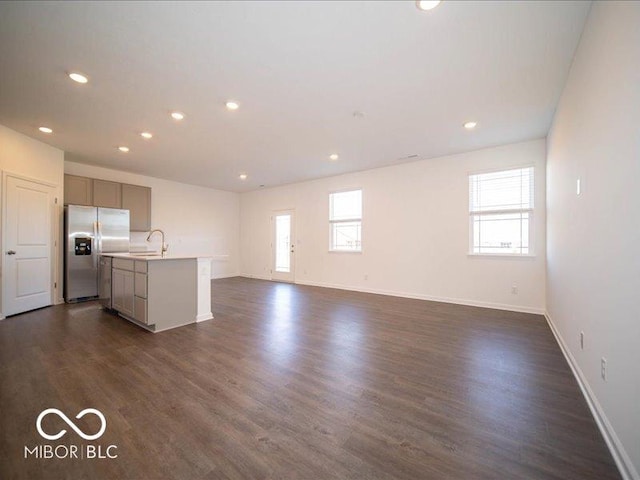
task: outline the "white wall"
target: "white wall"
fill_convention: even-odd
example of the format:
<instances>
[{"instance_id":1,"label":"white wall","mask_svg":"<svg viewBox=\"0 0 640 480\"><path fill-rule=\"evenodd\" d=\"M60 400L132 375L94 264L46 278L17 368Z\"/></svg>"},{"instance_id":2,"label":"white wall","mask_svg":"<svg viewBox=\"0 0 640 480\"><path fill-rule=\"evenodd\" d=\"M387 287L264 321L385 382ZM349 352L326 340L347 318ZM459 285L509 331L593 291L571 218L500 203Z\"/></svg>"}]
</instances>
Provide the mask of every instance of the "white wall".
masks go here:
<instances>
[{"instance_id":1,"label":"white wall","mask_svg":"<svg viewBox=\"0 0 640 480\"><path fill-rule=\"evenodd\" d=\"M545 303L544 271L545 265L545 140L527 142L410 163L241 194L241 271L243 275L270 279L271 240L270 217L274 210L296 209L296 282L422 298L526 311L543 312ZM523 165L536 165L535 254L535 258L469 257L468 173ZM363 188L363 253L329 253L328 196L330 192L348 188ZM516 283L520 292L514 296L510 289Z\"/></svg>"},{"instance_id":2,"label":"white wall","mask_svg":"<svg viewBox=\"0 0 640 480\"><path fill-rule=\"evenodd\" d=\"M638 249L640 242L640 131L640 2L594 2L548 138L547 217L548 221L547 300L548 317L557 331L603 422L607 426L619 460L626 463L626 478L639 478L640 460L640 257ZM608 368L607 381L600 378L601 357L606 357ZM580 350L579 331L585 332L585 348ZM582 194L576 195L576 178L581 178Z\"/></svg>"},{"instance_id":3,"label":"white wall","mask_svg":"<svg viewBox=\"0 0 640 480\"><path fill-rule=\"evenodd\" d=\"M51 184L56 186L56 196L62 200L64 157L64 152L0 125L0 171L10 173ZM56 258L52 259L58 286L62 287L62 246L60 242L56 254ZM57 212L58 223L54 225L56 238L62 228L62 204L60 200ZM62 288L56 288L54 292L54 302L61 302ZM5 255L0 255L0 269L2 264L2 259ZM0 220L0 239L2 224Z\"/></svg>"},{"instance_id":4,"label":"white wall","mask_svg":"<svg viewBox=\"0 0 640 480\"><path fill-rule=\"evenodd\" d=\"M152 191L152 227L164 230L170 253L178 254L182 253L213 256L212 278L218 278L238 275L239 269L239 194L201 187L78 163L67 160L64 164L64 173L151 187ZM146 234L132 232L132 246L145 246ZM152 239L152 246L159 249L160 236L156 234Z\"/></svg>"}]
</instances>

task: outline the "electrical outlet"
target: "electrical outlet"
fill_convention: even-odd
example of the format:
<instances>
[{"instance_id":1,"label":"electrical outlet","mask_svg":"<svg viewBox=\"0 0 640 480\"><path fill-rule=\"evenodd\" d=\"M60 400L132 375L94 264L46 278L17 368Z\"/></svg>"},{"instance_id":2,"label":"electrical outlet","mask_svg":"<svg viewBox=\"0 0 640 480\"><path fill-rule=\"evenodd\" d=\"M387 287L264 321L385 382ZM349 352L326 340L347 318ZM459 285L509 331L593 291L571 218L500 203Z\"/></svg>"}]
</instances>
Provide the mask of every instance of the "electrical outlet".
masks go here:
<instances>
[{"instance_id":1,"label":"electrical outlet","mask_svg":"<svg viewBox=\"0 0 640 480\"><path fill-rule=\"evenodd\" d=\"M512 285L511 289L511 293L515 295L519 294L518 293L518 289L517 285L513 284L515 285Z\"/></svg>"},{"instance_id":2,"label":"electrical outlet","mask_svg":"<svg viewBox=\"0 0 640 480\"><path fill-rule=\"evenodd\" d=\"M580 347L582 351L584 348L584 333L582 330L580 333Z\"/></svg>"},{"instance_id":3,"label":"electrical outlet","mask_svg":"<svg viewBox=\"0 0 640 480\"><path fill-rule=\"evenodd\" d=\"M607 361L605 357L602 357L601 360L601 376L604 381L608 380L607 379Z\"/></svg>"},{"instance_id":4,"label":"electrical outlet","mask_svg":"<svg viewBox=\"0 0 640 480\"><path fill-rule=\"evenodd\" d=\"M365 281L368 280L369 276L370 275L366 274L365 273L364 278Z\"/></svg>"}]
</instances>

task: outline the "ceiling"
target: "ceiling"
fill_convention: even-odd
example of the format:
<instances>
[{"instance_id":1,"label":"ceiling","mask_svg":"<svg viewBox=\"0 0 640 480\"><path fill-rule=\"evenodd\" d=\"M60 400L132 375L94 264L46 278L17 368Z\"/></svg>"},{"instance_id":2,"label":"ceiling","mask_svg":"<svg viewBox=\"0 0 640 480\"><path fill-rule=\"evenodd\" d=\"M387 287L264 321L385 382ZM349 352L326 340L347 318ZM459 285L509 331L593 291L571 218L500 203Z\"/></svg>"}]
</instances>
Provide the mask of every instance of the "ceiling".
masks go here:
<instances>
[{"instance_id":1,"label":"ceiling","mask_svg":"<svg viewBox=\"0 0 640 480\"><path fill-rule=\"evenodd\" d=\"M0 2L0 123L65 151L67 159L167 179L238 192L438 156L546 136L589 10L590 2L457 2L444 0L434 11L419 11L413 1L367 2L290 1L278 2ZM73 70L88 75L88 84L78 85L66 76ZM187 116L178 123L168 114L177 109ZM229 112L224 103L233 98L241 107ZM464 130L462 123L471 120L479 122L473 131ZM55 130L50 136L37 131L43 124ZM155 134L150 141L139 137L144 130ZM127 154L117 151L122 144L131 148ZM328 159L331 153L340 154L336 162ZM241 172L249 175L244 181L237 178Z\"/></svg>"}]
</instances>

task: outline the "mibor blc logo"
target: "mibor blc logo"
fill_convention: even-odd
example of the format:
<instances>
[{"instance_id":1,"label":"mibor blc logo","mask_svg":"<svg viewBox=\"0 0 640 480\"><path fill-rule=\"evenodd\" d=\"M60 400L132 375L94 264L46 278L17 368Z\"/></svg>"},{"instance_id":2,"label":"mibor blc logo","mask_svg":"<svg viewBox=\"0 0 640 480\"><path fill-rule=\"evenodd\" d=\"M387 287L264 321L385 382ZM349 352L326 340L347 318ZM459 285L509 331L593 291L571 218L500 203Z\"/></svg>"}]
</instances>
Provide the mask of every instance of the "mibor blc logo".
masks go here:
<instances>
[{"instance_id":1,"label":"mibor blc logo","mask_svg":"<svg viewBox=\"0 0 640 480\"><path fill-rule=\"evenodd\" d=\"M51 459L117 459L117 445L73 444L41 444L30 447L25 445L24 450L24 458ZM53 441L63 438L67 432L66 428L52 434L45 432L42 426L43 419L48 415L55 415L63 421L81 438L88 441L98 440L104 433L107 425L105 416L99 410L92 408L84 409L74 417L80 419L89 413L97 416L100 421L100 428L96 433L90 434L83 431L59 409L49 408L42 411L38 416L36 422L36 428L38 432L44 439Z\"/></svg>"},{"instance_id":2,"label":"mibor blc logo","mask_svg":"<svg viewBox=\"0 0 640 480\"><path fill-rule=\"evenodd\" d=\"M91 413L97 416L101 421L101 428L95 435L87 435L76 426L64 413L57 409L53 408L49 408L41 412L36 421L36 427L40 435L47 440L56 440L65 435L66 430L62 430L54 435L50 435L44 432L41 425L43 418L49 414L56 414L65 422L81 437L86 440L95 440L101 437L106 429L106 420L103 414L98 409L88 408L83 410L74 418L78 419L82 418L86 413Z\"/></svg>"}]
</instances>

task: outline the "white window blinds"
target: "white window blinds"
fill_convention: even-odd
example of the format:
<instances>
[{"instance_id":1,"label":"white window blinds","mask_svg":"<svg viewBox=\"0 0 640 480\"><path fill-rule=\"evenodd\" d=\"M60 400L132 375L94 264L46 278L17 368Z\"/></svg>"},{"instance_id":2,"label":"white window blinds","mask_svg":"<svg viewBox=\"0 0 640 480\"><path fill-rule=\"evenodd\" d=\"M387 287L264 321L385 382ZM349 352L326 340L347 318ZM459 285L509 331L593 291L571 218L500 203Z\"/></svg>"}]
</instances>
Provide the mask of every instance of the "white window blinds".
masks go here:
<instances>
[{"instance_id":1,"label":"white window blinds","mask_svg":"<svg viewBox=\"0 0 640 480\"><path fill-rule=\"evenodd\" d=\"M529 254L531 249L530 240L530 234L534 205L534 171L532 166L518 169L470 175L469 180L469 204L471 233L470 237L471 241L470 249L472 253L483 254L513 254L520 255Z\"/></svg>"},{"instance_id":2,"label":"white window blinds","mask_svg":"<svg viewBox=\"0 0 640 480\"><path fill-rule=\"evenodd\" d=\"M330 251L352 251L359 252L362 248L361 230L362 210L362 190L355 190L350 191L331 193L329 197L330 203L329 221L330 223Z\"/></svg>"}]
</instances>

